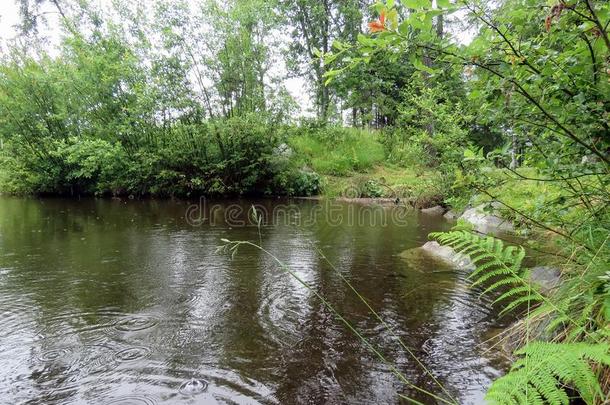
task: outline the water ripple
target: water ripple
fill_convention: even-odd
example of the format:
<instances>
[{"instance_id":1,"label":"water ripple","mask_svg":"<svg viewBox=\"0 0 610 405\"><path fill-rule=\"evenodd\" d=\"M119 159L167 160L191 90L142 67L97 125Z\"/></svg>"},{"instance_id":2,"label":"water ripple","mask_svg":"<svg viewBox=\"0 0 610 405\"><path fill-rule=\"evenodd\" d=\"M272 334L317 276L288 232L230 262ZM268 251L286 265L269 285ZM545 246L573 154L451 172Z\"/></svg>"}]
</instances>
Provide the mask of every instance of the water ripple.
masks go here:
<instances>
[{"instance_id":1,"label":"water ripple","mask_svg":"<svg viewBox=\"0 0 610 405\"><path fill-rule=\"evenodd\" d=\"M194 379L194 378L187 381L183 382L179 388L179 392L184 395L195 395L200 393L206 390L208 386L208 382L204 380Z\"/></svg>"},{"instance_id":2,"label":"water ripple","mask_svg":"<svg viewBox=\"0 0 610 405\"><path fill-rule=\"evenodd\" d=\"M121 397L113 399L108 402L105 402L104 405L154 405L157 403L153 399L143 396L124 396L126 397Z\"/></svg>"},{"instance_id":3,"label":"water ripple","mask_svg":"<svg viewBox=\"0 0 610 405\"><path fill-rule=\"evenodd\" d=\"M152 328L157 325L158 321L157 319L149 316L144 316L140 315L122 319L118 321L114 324L114 328L120 331L128 332L133 331L139 331Z\"/></svg>"},{"instance_id":4,"label":"water ripple","mask_svg":"<svg viewBox=\"0 0 610 405\"><path fill-rule=\"evenodd\" d=\"M53 362L64 358L70 354L71 350L67 348L56 348L43 352L38 356L38 360L45 363L49 362Z\"/></svg>"},{"instance_id":5,"label":"water ripple","mask_svg":"<svg viewBox=\"0 0 610 405\"><path fill-rule=\"evenodd\" d=\"M138 360L148 356L151 351L148 347L143 347L137 346L139 347L132 347L121 350L115 353L114 355L117 360L121 362L128 362Z\"/></svg>"}]
</instances>

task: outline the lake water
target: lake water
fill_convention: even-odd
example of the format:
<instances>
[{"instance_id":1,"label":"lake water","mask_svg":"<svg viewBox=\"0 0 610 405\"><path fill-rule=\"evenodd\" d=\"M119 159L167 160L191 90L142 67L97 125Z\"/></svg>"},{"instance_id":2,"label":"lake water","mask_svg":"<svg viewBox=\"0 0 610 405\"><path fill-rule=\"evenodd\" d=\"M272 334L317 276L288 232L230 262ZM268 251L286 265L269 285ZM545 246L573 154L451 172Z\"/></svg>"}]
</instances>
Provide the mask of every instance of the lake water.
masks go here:
<instances>
[{"instance_id":1,"label":"lake water","mask_svg":"<svg viewBox=\"0 0 610 405\"><path fill-rule=\"evenodd\" d=\"M481 403L487 385L506 368L501 354L486 340L503 326L487 298L469 288L465 272L445 269L430 260L406 260L399 253L424 244L429 232L448 229L451 225L439 217L428 217L396 207L379 207L301 200L171 201L32 199L0 197L0 402L34 404L209 404L219 403L344 404L399 404L401 394L431 405L439 401L401 382L383 362L312 293L317 291L415 385L442 397L452 396L460 403ZM245 245L234 255L216 251L224 239L249 241L260 244L312 288L305 288L265 253ZM420 360L427 372L402 348L395 337L372 316L340 276L350 281ZM253 203L258 207L260 222L247 212Z\"/></svg>"}]
</instances>

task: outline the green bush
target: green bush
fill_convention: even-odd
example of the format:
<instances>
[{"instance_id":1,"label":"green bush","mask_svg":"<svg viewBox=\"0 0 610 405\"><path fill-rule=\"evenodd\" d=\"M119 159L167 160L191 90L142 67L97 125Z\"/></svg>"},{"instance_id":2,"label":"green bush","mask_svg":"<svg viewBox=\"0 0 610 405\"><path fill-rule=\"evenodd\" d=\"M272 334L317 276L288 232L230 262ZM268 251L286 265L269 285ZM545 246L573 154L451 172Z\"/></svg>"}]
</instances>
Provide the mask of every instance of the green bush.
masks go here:
<instances>
[{"instance_id":1,"label":"green bush","mask_svg":"<svg viewBox=\"0 0 610 405\"><path fill-rule=\"evenodd\" d=\"M122 173L124 172L126 159L125 152L118 143L113 143L100 139L80 139L72 137L67 140L59 141L55 151L57 158L61 159L65 172L64 178L59 180L65 182L65 186L71 187L73 191L85 194L101 194L115 191L121 187Z\"/></svg>"},{"instance_id":2,"label":"green bush","mask_svg":"<svg viewBox=\"0 0 610 405\"><path fill-rule=\"evenodd\" d=\"M101 194L112 191L116 188L120 188L124 170L126 157L124 151L119 144L113 144L105 140L71 137L67 139L46 139L41 142L41 149L45 153L37 153L19 144L9 144L4 155L4 168L0 184L3 190L15 193L47 193L70 194Z\"/></svg>"},{"instance_id":3,"label":"green bush","mask_svg":"<svg viewBox=\"0 0 610 405\"><path fill-rule=\"evenodd\" d=\"M361 196L364 197L369 197L373 198L380 197L383 195L383 190L381 185L375 180L369 180L364 183L364 184L361 191Z\"/></svg>"},{"instance_id":4,"label":"green bush","mask_svg":"<svg viewBox=\"0 0 610 405\"><path fill-rule=\"evenodd\" d=\"M319 191L321 179L317 173L303 167L289 147L280 141L286 136L280 129L267 123L263 117L245 115L240 117L212 121L197 125L178 125L164 132L158 130L147 134L139 134L122 143L92 137L42 138L32 144L17 138L6 143L1 155L0 186L5 193L51 193L69 195L129 195L188 196L206 194L266 194L311 195Z\"/></svg>"},{"instance_id":5,"label":"green bush","mask_svg":"<svg viewBox=\"0 0 610 405\"><path fill-rule=\"evenodd\" d=\"M282 194L290 196L311 196L319 193L321 186L321 179L320 175L314 172L302 169L291 168L284 171L279 172L275 177L270 187L267 192L269 194Z\"/></svg>"}]
</instances>

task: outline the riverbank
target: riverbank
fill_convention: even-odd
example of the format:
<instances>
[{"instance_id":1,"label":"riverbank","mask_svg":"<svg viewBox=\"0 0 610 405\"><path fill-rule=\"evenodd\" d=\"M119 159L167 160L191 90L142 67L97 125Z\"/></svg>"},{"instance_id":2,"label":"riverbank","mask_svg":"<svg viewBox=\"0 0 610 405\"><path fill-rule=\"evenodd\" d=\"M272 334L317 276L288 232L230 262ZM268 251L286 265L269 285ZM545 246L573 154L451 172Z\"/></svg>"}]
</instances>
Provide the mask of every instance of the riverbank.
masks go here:
<instances>
[{"instance_id":1,"label":"riverbank","mask_svg":"<svg viewBox=\"0 0 610 405\"><path fill-rule=\"evenodd\" d=\"M135 146L92 138L71 138L56 140L42 140L37 151L15 141L6 142L0 153L0 193L23 195L32 194L74 197L91 195L105 197L136 198L180 198L249 196L268 197L276 196L330 198L364 202L368 199L394 201L420 209L438 206L460 210L496 199L518 208L533 211L540 192L560 197L560 190L551 183L512 179L500 168L485 173L498 184L490 190L494 195L476 194L471 188L454 186L459 172L457 163L432 161L419 153L403 154L396 164L396 145L387 141L390 136L384 132L332 126L319 127L312 125L288 126L273 126L253 117L230 119L195 128L188 141L181 137L143 141ZM518 221L513 211L503 206L499 208L503 216ZM518 169L524 175L533 175L529 169Z\"/></svg>"},{"instance_id":2,"label":"riverbank","mask_svg":"<svg viewBox=\"0 0 610 405\"><path fill-rule=\"evenodd\" d=\"M384 145L384 134L376 131L331 126L319 127L308 125L293 126L268 124L254 117L225 119L192 129L191 136L187 139L177 133L163 139L144 139L133 145L93 138L42 139L35 147L15 141L6 142L0 153L0 192L11 194L36 194L74 197L90 195L116 197L166 197L189 198L201 196L283 196L300 197L319 196L331 198L397 198L417 208L426 208L443 202L450 186L436 165L425 164L415 159L408 159L396 164L391 157L392 149Z\"/></svg>"}]
</instances>

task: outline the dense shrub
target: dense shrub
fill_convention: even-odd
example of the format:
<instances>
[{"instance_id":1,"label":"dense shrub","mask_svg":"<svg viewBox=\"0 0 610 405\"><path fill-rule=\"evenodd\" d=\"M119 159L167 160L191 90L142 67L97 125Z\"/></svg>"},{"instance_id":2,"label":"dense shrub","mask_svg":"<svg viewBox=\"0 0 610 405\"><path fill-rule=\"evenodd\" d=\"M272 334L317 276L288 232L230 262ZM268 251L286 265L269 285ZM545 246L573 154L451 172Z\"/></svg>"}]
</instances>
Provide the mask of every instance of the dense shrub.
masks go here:
<instances>
[{"instance_id":1,"label":"dense shrub","mask_svg":"<svg viewBox=\"0 0 610 405\"><path fill-rule=\"evenodd\" d=\"M265 194L310 195L319 192L320 176L312 170L300 166L287 145L281 142L285 134L261 117L246 115L241 117L212 121L196 126L177 125L169 130L131 137L130 142L111 142L103 139L87 137L72 137L57 139L49 137L37 140L32 148L29 143L18 138L8 141L2 155L2 173L0 177L0 190L13 193L50 193L74 195L133 195L188 196L204 194ZM280 145L288 148L282 152Z\"/></svg>"},{"instance_id":2,"label":"dense shrub","mask_svg":"<svg viewBox=\"0 0 610 405\"><path fill-rule=\"evenodd\" d=\"M9 143L3 154L3 175L0 181L3 190L16 193L48 193L71 194L90 194L111 191L121 186L122 174L125 169L125 153L119 144L113 144L105 140L70 137L66 139L46 139L41 142L43 152L36 153L17 143Z\"/></svg>"}]
</instances>

